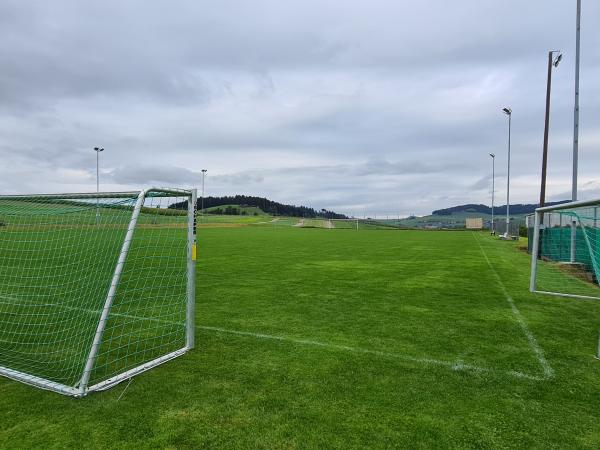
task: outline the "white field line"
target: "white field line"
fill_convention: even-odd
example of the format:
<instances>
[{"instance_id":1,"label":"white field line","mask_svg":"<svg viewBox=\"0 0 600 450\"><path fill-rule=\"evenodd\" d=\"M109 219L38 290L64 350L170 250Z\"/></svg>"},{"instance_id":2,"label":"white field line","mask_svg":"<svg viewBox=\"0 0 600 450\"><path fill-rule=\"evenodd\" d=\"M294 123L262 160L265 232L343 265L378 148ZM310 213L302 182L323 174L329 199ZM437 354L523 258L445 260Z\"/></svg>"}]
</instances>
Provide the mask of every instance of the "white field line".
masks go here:
<instances>
[{"instance_id":1,"label":"white field line","mask_svg":"<svg viewBox=\"0 0 600 450\"><path fill-rule=\"evenodd\" d=\"M273 340L308 346L314 346L333 350L356 353L379 356L380 357L396 359L432 366L439 366L448 368L454 371L468 371L478 373L490 373L508 375L512 377L536 381L543 381L547 379L546 377L541 377L517 371L506 371L466 364L459 360L454 362L429 358L419 358L403 354L393 353L348 346L320 342L312 340L298 339L288 337L233 330L216 327L204 326L197 326L197 328L221 333L250 337L258 339Z\"/></svg>"},{"instance_id":2,"label":"white field line","mask_svg":"<svg viewBox=\"0 0 600 450\"><path fill-rule=\"evenodd\" d=\"M476 373L485 373L507 375L516 378L534 381L544 381L548 377L541 377L517 371L511 370L507 371L483 367L464 363L461 358L455 361L440 360L432 358L420 358L398 353L393 353L348 346L333 344L307 339L301 339L258 333L248 332L208 326L196 326L197 329L240 336L251 337L257 339L281 341L300 345L324 348L332 350L371 355L390 359L395 359L432 366L444 367L454 371L464 371ZM127 314L113 312L111 315L136 320L143 320L173 325L181 325L180 323L149 317L143 317ZM61 309L78 311L99 316L102 311L63 305L52 305ZM19 299L4 296L0 296L2 298L15 301Z\"/></svg>"},{"instance_id":3,"label":"white field line","mask_svg":"<svg viewBox=\"0 0 600 450\"><path fill-rule=\"evenodd\" d=\"M537 341L535 337L529 328L526 322L506 288L499 275L492 264L478 238L475 233L472 233L473 237L477 243L487 263L490 268L510 307L515 318L527 340L530 348L535 355L541 367L542 367L545 378L550 378L554 376L554 371L546 360L543 350Z\"/></svg>"}]
</instances>

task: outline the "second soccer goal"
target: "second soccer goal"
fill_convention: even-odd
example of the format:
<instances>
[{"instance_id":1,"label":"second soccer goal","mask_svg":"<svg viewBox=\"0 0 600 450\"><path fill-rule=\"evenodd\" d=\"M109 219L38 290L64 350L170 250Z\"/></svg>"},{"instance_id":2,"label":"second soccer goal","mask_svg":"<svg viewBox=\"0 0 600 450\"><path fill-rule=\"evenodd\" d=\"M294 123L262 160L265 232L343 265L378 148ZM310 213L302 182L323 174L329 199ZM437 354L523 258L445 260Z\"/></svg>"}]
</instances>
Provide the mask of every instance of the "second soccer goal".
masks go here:
<instances>
[{"instance_id":1,"label":"second soccer goal","mask_svg":"<svg viewBox=\"0 0 600 450\"><path fill-rule=\"evenodd\" d=\"M195 223L196 190L153 189L136 192L0 196L0 374L34 386L73 396L83 396L92 391L102 390L185 353L194 346L196 232Z\"/></svg>"},{"instance_id":2,"label":"second soccer goal","mask_svg":"<svg viewBox=\"0 0 600 450\"><path fill-rule=\"evenodd\" d=\"M600 200L572 202L536 209L530 245L532 255L530 288L532 292L571 297L600 299L600 290L599 286L600 276Z\"/></svg>"}]
</instances>

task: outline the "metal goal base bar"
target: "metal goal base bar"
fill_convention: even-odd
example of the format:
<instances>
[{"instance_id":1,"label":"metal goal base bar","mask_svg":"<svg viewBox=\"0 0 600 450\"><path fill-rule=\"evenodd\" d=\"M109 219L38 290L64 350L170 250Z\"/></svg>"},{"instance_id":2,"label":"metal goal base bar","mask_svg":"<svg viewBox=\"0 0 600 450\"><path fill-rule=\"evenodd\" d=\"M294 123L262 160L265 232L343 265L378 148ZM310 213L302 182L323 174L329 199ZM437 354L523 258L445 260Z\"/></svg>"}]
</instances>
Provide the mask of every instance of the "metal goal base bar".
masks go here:
<instances>
[{"instance_id":1,"label":"metal goal base bar","mask_svg":"<svg viewBox=\"0 0 600 450\"><path fill-rule=\"evenodd\" d=\"M76 388L35 376L0 366L0 375L4 376L23 383L40 388L58 393L77 397L82 396L81 389Z\"/></svg>"},{"instance_id":2,"label":"metal goal base bar","mask_svg":"<svg viewBox=\"0 0 600 450\"><path fill-rule=\"evenodd\" d=\"M0 366L0 375L33 386L65 395L76 397L82 397L86 395L90 392L106 390L122 382L186 353L189 349L186 347L153 360L101 382L95 384L84 390L78 387L69 386L56 382Z\"/></svg>"},{"instance_id":3,"label":"metal goal base bar","mask_svg":"<svg viewBox=\"0 0 600 450\"><path fill-rule=\"evenodd\" d=\"M565 297L570 298L585 299L600 300L600 297L589 296L585 295L572 294L562 293L552 292L546 291L534 290L531 292L538 294L553 295L551 296Z\"/></svg>"},{"instance_id":4,"label":"metal goal base bar","mask_svg":"<svg viewBox=\"0 0 600 450\"><path fill-rule=\"evenodd\" d=\"M88 392L97 391L102 391L111 388L120 383L144 372L150 369L173 359L186 353L189 349L186 347L165 355L143 364L137 367L101 382L93 385L88 388Z\"/></svg>"}]
</instances>

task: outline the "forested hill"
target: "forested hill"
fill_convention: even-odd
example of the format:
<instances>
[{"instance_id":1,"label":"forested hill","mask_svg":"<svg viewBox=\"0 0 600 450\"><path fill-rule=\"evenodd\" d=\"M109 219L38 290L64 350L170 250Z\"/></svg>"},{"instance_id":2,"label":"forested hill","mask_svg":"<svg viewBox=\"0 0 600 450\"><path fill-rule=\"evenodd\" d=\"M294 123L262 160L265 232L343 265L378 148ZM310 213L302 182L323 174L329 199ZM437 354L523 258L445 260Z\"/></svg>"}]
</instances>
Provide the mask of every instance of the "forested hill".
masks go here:
<instances>
[{"instance_id":1,"label":"forested hill","mask_svg":"<svg viewBox=\"0 0 600 450\"><path fill-rule=\"evenodd\" d=\"M240 195L235 196L205 197L203 203L204 209L218 206L233 205L256 207L269 214L286 216L312 218L317 217L322 217L340 219L347 218L347 216L330 211L324 210L317 210L304 206L289 205L270 200L263 197ZM187 207L187 202L171 205L170 208L178 209ZM198 211L201 207L201 199L198 199L197 204Z\"/></svg>"},{"instance_id":2,"label":"forested hill","mask_svg":"<svg viewBox=\"0 0 600 450\"><path fill-rule=\"evenodd\" d=\"M432 215L444 216L453 214L454 213L470 213L491 214L492 212L491 207L481 204L466 204L443 209L436 210L432 212ZM519 215L529 214L533 213L538 206L538 204L514 204L510 206L510 214ZM499 206L494 206L494 214L506 214L506 205ZM548 206L556 205L567 202L568 201L560 201L558 202L549 202L545 204Z\"/></svg>"}]
</instances>

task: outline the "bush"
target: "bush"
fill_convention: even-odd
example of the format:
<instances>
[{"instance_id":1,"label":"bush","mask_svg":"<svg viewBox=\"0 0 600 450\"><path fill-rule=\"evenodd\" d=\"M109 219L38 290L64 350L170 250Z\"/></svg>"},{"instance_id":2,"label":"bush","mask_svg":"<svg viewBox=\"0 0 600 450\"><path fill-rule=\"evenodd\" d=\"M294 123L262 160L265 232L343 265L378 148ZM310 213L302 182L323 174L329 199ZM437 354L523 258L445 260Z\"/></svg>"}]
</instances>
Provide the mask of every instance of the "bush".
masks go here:
<instances>
[{"instance_id":1,"label":"bush","mask_svg":"<svg viewBox=\"0 0 600 450\"><path fill-rule=\"evenodd\" d=\"M528 237L528 228L525 226L521 225L519 228L519 236L522 237Z\"/></svg>"}]
</instances>

